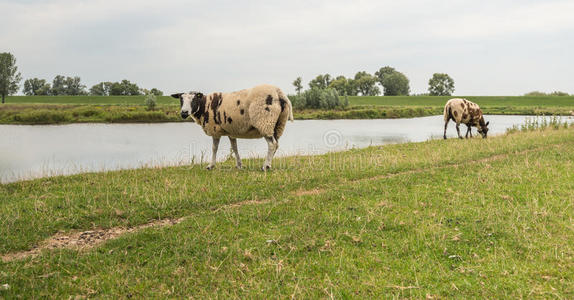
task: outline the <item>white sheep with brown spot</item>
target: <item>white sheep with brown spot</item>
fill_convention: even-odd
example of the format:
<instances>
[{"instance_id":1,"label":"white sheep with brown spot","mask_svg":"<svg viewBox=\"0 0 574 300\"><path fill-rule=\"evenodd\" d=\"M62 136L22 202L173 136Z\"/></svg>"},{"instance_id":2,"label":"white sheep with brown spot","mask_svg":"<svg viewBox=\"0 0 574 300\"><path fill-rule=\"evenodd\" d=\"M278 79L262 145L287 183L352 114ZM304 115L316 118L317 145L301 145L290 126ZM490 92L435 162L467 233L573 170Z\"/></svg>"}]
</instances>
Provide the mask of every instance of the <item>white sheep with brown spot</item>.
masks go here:
<instances>
[{"instance_id":1,"label":"white sheep with brown spot","mask_svg":"<svg viewBox=\"0 0 574 300\"><path fill-rule=\"evenodd\" d=\"M216 162L216 156L221 136L229 136L232 150L236 158L236 166L241 169L242 165L237 148L237 138L265 138L268 144L268 153L262 169L267 170L271 168L271 161L278 148L278 141L284 131L288 119L293 121L292 106L287 96L277 87L270 85L260 85L252 88L230 93L213 93L206 95L198 92L182 93L173 94L172 97L180 99L182 118L192 117L193 121L202 126L205 133L213 139L211 163L207 166L208 170L214 169Z\"/></svg>"},{"instance_id":2,"label":"white sheep with brown spot","mask_svg":"<svg viewBox=\"0 0 574 300\"><path fill-rule=\"evenodd\" d=\"M465 99L456 98L448 101L444 108L444 119L445 123L444 128L444 139L446 139L446 132L448 124L451 119L456 123L456 128L459 138L462 139L459 127L461 123L467 125L466 139L469 135L472 138L471 126L477 127L479 133L486 139L487 135L489 122L485 122L481 109L477 104Z\"/></svg>"}]
</instances>

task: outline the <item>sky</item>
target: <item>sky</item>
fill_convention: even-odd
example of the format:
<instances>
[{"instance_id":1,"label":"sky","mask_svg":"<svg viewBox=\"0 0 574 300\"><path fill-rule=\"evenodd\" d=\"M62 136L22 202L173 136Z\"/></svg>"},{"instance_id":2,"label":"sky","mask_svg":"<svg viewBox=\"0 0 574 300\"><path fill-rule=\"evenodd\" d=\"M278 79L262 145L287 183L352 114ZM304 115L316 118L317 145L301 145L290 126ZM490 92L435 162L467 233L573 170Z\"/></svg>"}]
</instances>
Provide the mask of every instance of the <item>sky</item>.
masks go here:
<instances>
[{"instance_id":1,"label":"sky","mask_svg":"<svg viewBox=\"0 0 574 300\"><path fill-rule=\"evenodd\" d=\"M536 90L547 92L558 90L574 94L574 1L498 0L493 1L385 0L324 1L306 0L277 1L271 0L240 1L122 0L0 0L0 52L10 52L16 56L19 69L24 79L36 77L51 81L55 75L79 76L88 88L99 82L127 79L145 88L158 88L166 94L194 90L205 92L228 92L267 83L276 85L291 94L294 90L292 81L300 75L305 85L318 74L353 76L358 70L373 73L383 66L392 66L410 78L411 93L426 93L432 73L446 73L455 79L455 95L519 95Z\"/></svg>"}]
</instances>

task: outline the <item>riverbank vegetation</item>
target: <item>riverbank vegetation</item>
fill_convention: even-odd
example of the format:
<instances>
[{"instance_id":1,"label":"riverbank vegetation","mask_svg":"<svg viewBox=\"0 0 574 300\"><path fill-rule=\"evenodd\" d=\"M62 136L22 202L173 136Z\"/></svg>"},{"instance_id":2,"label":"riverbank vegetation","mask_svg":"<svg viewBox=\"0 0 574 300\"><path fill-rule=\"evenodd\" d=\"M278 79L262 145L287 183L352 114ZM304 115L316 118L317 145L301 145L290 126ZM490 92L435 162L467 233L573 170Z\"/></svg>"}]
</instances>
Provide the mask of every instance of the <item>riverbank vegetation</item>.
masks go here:
<instances>
[{"instance_id":1,"label":"riverbank vegetation","mask_svg":"<svg viewBox=\"0 0 574 300\"><path fill-rule=\"evenodd\" d=\"M322 297L397 298L572 298L574 294L574 246L571 242L574 192L574 129L549 126L546 130L534 129L486 139L454 139L372 147L316 156L278 157L271 172L258 171L261 159L244 160L245 170L236 170L231 159L209 173L200 165L118 171L48 178L0 185L0 287L0 297L111 298L218 297L249 298L318 298ZM41 242L53 236L63 245L67 236L81 239L83 248L62 248ZM26 254L37 245L44 249ZM111 239L95 245L89 241Z\"/></svg>"},{"instance_id":2,"label":"riverbank vegetation","mask_svg":"<svg viewBox=\"0 0 574 300\"><path fill-rule=\"evenodd\" d=\"M166 96L109 96L105 97L93 96L10 96L7 104L0 106L0 124L57 124L93 122L100 123L139 122L177 122L182 121L178 114L179 106L173 98ZM443 114L444 104L451 96L426 96L364 97L360 96L336 97L336 91L329 89L322 90L310 89L297 96L290 96L294 107L294 115L296 119L367 119L390 118L409 118ZM479 97L471 96L466 98L479 104L485 114L530 115L574 115L574 96L525 96ZM148 100L152 98L156 101Z\"/></svg>"}]
</instances>

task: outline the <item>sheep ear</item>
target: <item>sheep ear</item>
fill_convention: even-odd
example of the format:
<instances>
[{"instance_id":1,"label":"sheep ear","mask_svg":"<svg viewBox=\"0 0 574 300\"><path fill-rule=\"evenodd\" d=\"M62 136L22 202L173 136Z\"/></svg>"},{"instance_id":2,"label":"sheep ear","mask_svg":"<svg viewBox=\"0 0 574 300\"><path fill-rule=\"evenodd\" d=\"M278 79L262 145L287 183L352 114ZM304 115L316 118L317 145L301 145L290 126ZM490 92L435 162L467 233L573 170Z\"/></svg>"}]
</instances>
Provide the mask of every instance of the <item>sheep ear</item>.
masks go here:
<instances>
[{"instance_id":1,"label":"sheep ear","mask_svg":"<svg viewBox=\"0 0 574 300\"><path fill-rule=\"evenodd\" d=\"M488 126L490 122L488 121L486 124L486 126Z\"/></svg>"},{"instance_id":2,"label":"sheep ear","mask_svg":"<svg viewBox=\"0 0 574 300\"><path fill-rule=\"evenodd\" d=\"M172 94L171 97L178 99L180 98L183 93L175 93L177 94Z\"/></svg>"},{"instance_id":3,"label":"sheep ear","mask_svg":"<svg viewBox=\"0 0 574 300\"><path fill-rule=\"evenodd\" d=\"M195 95L196 97L201 98L203 97L203 93L199 92L198 91Z\"/></svg>"}]
</instances>

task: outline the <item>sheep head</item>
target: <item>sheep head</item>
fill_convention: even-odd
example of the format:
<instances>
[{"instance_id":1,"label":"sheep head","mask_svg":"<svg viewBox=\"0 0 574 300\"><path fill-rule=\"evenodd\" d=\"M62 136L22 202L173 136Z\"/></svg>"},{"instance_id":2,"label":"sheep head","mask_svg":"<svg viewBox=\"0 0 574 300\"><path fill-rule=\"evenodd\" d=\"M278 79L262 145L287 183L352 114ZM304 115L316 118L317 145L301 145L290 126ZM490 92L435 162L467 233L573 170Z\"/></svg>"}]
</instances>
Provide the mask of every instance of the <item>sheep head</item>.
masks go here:
<instances>
[{"instance_id":1,"label":"sheep head","mask_svg":"<svg viewBox=\"0 0 574 300\"><path fill-rule=\"evenodd\" d=\"M203 98L203 94L199 92L191 92L187 93L180 93L172 94L171 97L175 98L180 100L180 113L182 118L185 119L191 115L201 114L200 107L200 103Z\"/></svg>"},{"instance_id":2,"label":"sheep head","mask_svg":"<svg viewBox=\"0 0 574 300\"><path fill-rule=\"evenodd\" d=\"M487 138L487 134L489 129L488 128L489 122L484 123L484 118L481 118L479 122L479 126L477 126L478 132L479 133L481 134L483 138Z\"/></svg>"}]
</instances>

